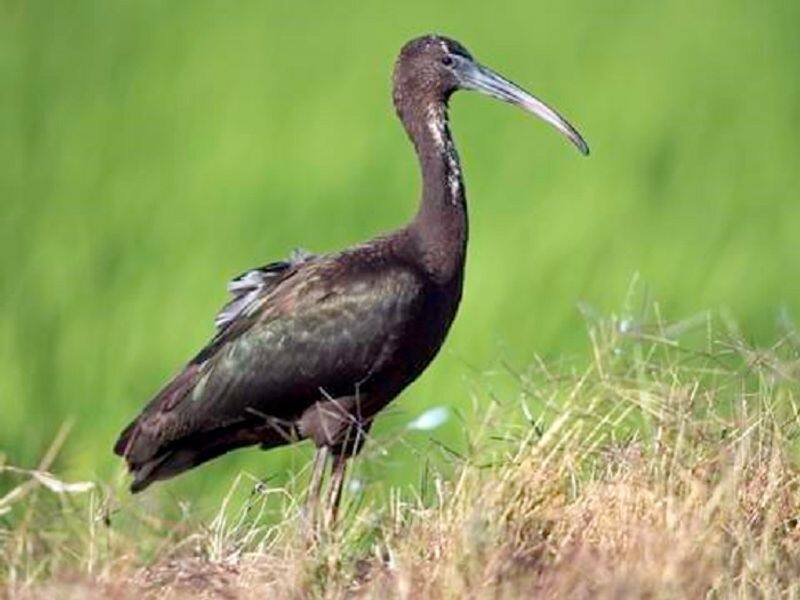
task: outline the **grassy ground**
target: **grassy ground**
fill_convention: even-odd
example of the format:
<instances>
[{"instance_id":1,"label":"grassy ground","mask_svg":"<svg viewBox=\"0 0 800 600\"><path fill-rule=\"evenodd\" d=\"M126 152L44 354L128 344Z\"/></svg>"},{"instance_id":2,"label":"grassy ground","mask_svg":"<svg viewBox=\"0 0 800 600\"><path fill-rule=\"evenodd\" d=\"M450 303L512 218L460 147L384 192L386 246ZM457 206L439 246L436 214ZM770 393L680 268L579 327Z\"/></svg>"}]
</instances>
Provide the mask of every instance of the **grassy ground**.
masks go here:
<instances>
[{"instance_id":1,"label":"grassy ground","mask_svg":"<svg viewBox=\"0 0 800 600\"><path fill-rule=\"evenodd\" d=\"M204 518L183 503L181 517L170 520L145 500L133 500L117 486L96 481L89 491L79 482L63 483L43 473L12 472L21 485L0 502L0 510L19 513L14 528L0 529L2 573L8 595L19 597L141 597L143 588L152 597L290 598L295 597L439 598L484 597L622 598L797 597L800 592L800 474L798 470L800 423L800 337L793 329L769 348L751 348L732 325L722 335L715 333L714 319L666 324L656 315L649 325L615 318L589 322L591 361L581 364L539 362L515 375L516 392L484 404L476 401L463 452L420 452L424 475L417 485L393 488L383 496L366 494L358 484L365 467L409 438L372 439L348 486L344 516L337 529L310 539L299 508L306 472L279 488L242 473L215 514Z\"/></svg>"}]
</instances>

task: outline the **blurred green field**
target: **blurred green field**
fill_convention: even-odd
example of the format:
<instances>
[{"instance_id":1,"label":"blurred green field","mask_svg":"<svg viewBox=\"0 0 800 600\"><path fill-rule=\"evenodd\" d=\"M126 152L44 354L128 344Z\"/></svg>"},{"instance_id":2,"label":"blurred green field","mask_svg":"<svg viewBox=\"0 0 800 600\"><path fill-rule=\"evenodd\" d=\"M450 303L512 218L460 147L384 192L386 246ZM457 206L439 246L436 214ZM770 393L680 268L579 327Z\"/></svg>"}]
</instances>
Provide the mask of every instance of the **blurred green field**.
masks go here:
<instances>
[{"instance_id":1,"label":"blurred green field","mask_svg":"<svg viewBox=\"0 0 800 600\"><path fill-rule=\"evenodd\" d=\"M391 108L389 78L396 52L408 38L433 30L462 40L478 58L552 103L586 135L593 155L584 160L552 130L512 108L466 93L453 99L451 121L464 164L471 212L471 237L464 302L450 338L438 360L380 421L374 433L390 437L427 406L460 406L504 383L503 363L524 367L536 356L578 355L588 350L579 301L606 313L620 307L632 276L637 272L668 315L677 317L725 307L756 341L773 339L779 314L800 319L799 200L800 185L800 3L716 0L687 3L514 1L497 8L478 1L381 3L341 2L34 2L6 0L0 6L0 450L11 464L34 467L61 423L73 418L75 426L56 469L72 477L108 479L122 474L110 448L120 428L211 334L213 313L225 299L225 281L243 270L282 257L297 245L313 251L333 250L400 225L414 212L418 191L415 159ZM240 468L280 478L308 460L308 448L272 452L240 451L164 486L153 494L215 498ZM408 434L374 469L376 482L414 482L421 467L410 446L428 447L432 436L456 447L463 442L461 422L454 418L437 432Z\"/></svg>"}]
</instances>

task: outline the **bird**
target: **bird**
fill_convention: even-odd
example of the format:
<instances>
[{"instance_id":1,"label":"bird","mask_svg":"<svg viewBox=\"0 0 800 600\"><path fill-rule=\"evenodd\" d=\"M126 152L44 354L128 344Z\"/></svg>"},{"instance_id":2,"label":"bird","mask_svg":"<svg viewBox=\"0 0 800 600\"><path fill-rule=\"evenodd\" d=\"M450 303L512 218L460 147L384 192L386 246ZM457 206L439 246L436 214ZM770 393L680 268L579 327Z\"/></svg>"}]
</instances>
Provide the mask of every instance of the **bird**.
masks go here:
<instances>
[{"instance_id":1,"label":"bird","mask_svg":"<svg viewBox=\"0 0 800 600\"><path fill-rule=\"evenodd\" d=\"M264 450L309 439L316 447L307 494L308 505L319 506L324 477L331 463L326 505L334 520L340 503L347 461L361 450L376 415L422 374L442 347L462 298L468 231L466 196L461 163L450 131L448 106L451 95L460 90L473 90L519 107L549 123L587 156L590 148L574 126L546 104L477 60L460 42L442 35L429 33L404 44L393 67L393 107L416 151L422 178L420 206L412 220L400 228L338 252L319 254L297 251L287 258L246 272L229 282L230 300L215 317L215 332L210 341L168 382L122 432L113 450L125 460L133 478L130 490L137 493L157 481L168 479L237 448L257 445Z\"/></svg>"}]
</instances>

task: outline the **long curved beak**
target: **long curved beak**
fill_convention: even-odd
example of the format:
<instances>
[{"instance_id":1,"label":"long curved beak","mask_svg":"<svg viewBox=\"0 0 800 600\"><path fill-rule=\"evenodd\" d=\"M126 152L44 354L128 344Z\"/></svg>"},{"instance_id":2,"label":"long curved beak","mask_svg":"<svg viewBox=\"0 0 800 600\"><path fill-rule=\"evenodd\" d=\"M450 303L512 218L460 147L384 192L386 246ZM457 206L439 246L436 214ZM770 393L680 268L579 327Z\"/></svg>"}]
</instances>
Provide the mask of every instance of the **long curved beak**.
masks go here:
<instances>
[{"instance_id":1,"label":"long curved beak","mask_svg":"<svg viewBox=\"0 0 800 600\"><path fill-rule=\"evenodd\" d=\"M583 138L575 128L552 108L515 84L488 68L470 61L466 64L462 64L459 70L461 88L469 90L474 90L500 100L514 104L544 120L568 138L584 156L589 154L589 147Z\"/></svg>"}]
</instances>

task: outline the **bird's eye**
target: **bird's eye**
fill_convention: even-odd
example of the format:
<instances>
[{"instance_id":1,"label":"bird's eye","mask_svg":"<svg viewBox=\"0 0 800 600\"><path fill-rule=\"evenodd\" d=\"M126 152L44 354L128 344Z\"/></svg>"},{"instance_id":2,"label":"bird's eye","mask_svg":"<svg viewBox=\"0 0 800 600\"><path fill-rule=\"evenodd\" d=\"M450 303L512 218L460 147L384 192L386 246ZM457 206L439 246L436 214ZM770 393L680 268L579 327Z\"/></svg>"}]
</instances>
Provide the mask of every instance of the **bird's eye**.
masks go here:
<instances>
[{"instance_id":1,"label":"bird's eye","mask_svg":"<svg viewBox=\"0 0 800 600\"><path fill-rule=\"evenodd\" d=\"M454 61L452 57L450 55L446 55L441 59L441 63L446 66L450 66L452 65Z\"/></svg>"}]
</instances>

